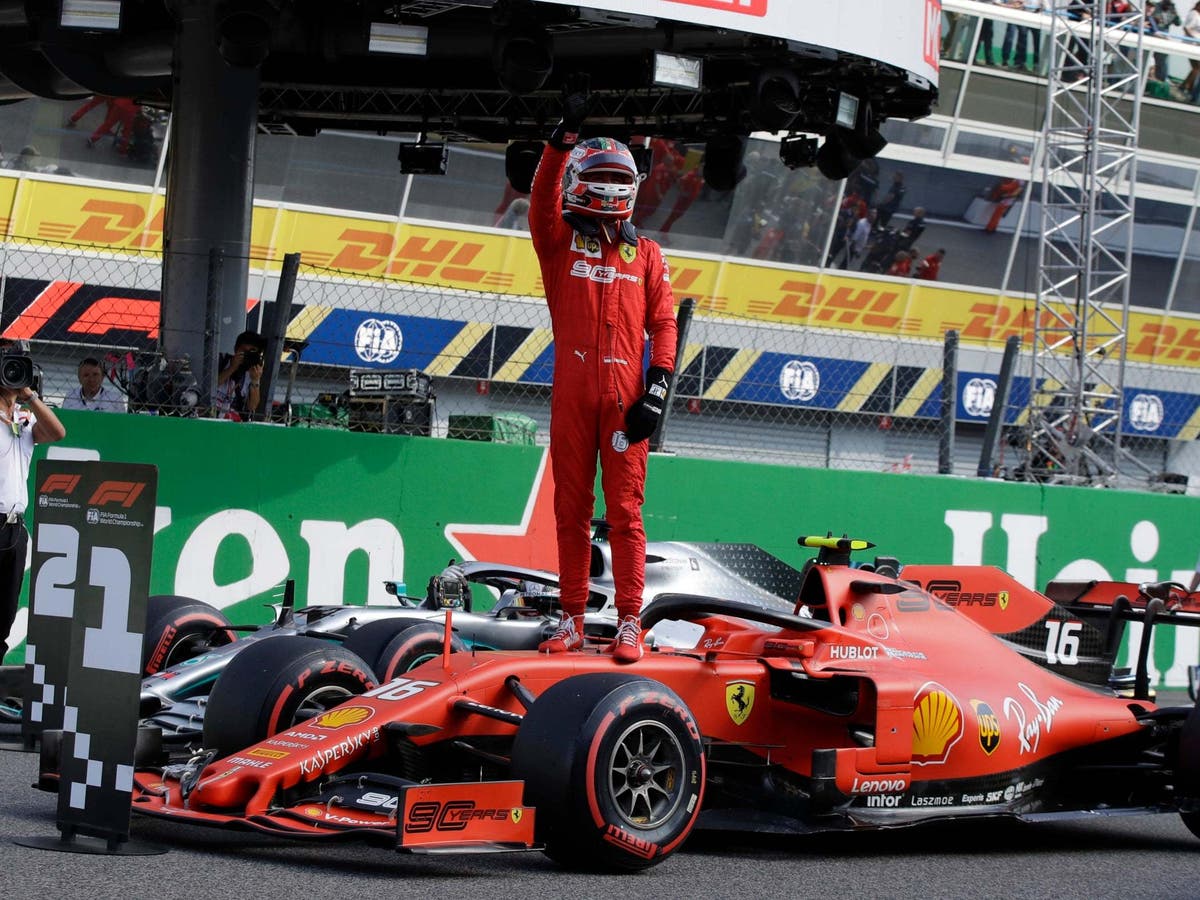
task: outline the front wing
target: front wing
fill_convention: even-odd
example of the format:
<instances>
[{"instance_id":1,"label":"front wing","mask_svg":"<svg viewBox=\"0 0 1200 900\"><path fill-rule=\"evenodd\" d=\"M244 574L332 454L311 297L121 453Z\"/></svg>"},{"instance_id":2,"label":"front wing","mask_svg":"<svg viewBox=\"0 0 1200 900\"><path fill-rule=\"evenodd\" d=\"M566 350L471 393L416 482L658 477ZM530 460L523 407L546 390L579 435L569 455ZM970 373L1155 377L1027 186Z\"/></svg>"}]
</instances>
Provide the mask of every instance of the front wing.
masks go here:
<instances>
[{"instance_id":1,"label":"front wing","mask_svg":"<svg viewBox=\"0 0 1200 900\"><path fill-rule=\"evenodd\" d=\"M246 830L298 839L329 840L363 840L411 853L512 851L541 849L534 839L535 810L522 805L523 782L512 781L435 784L373 785L369 776L331 781L319 794L286 807L272 807L267 813L246 816L190 809L178 782L140 772L134 779L134 809L141 814L198 825Z\"/></svg>"}]
</instances>

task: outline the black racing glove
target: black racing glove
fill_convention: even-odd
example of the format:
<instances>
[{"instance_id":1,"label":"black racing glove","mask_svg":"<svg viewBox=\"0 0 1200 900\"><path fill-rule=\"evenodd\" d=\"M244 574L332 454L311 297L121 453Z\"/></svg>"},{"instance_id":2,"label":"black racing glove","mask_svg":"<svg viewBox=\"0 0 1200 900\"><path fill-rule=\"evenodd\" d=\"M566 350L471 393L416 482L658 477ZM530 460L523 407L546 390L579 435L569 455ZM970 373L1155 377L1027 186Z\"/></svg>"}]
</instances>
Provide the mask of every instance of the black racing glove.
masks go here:
<instances>
[{"instance_id":1,"label":"black racing glove","mask_svg":"<svg viewBox=\"0 0 1200 900\"><path fill-rule=\"evenodd\" d=\"M637 443L650 437L656 429L662 416L672 373L668 370L660 367L650 367L647 373L647 392L630 407L625 416L626 436L630 443Z\"/></svg>"},{"instance_id":2,"label":"black racing glove","mask_svg":"<svg viewBox=\"0 0 1200 900\"><path fill-rule=\"evenodd\" d=\"M569 150L578 142L582 125L587 116L589 97L586 91L581 90L568 94L563 101L562 117L552 133L549 140L554 147L561 150Z\"/></svg>"}]
</instances>

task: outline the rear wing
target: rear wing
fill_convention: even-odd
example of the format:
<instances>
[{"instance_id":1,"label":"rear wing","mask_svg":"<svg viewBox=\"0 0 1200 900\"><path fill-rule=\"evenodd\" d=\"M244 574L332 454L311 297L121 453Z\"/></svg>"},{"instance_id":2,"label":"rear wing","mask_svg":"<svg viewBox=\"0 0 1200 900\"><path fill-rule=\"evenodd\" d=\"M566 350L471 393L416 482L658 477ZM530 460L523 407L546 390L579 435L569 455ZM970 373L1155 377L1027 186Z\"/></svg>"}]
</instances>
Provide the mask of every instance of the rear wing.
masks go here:
<instances>
[{"instance_id":1,"label":"rear wing","mask_svg":"<svg viewBox=\"0 0 1200 900\"><path fill-rule=\"evenodd\" d=\"M1135 698L1149 699L1148 659L1154 624L1200 626L1200 597L1174 582L1138 583L1103 581L1051 581L1044 594L1024 587L1007 573L993 566L905 565L900 578L914 582L948 605L952 606L1018 649L1026 657L1064 677L1132 693ZM1135 673L1113 668L1129 621L1142 625Z\"/></svg>"},{"instance_id":2,"label":"rear wing","mask_svg":"<svg viewBox=\"0 0 1200 900\"><path fill-rule=\"evenodd\" d=\"M1188 592L1182 585L1173 582L1139 583L1108 581L1077 581L1061 580L1048 582L1045 593L1050 600L1069 609L1091 610L1108 609L1119 610L1126 621L1143 621L1146 608L1157 605L1156 619L1172 624L1200 626L1200 594Z\"/></svg>"}]
</instances>

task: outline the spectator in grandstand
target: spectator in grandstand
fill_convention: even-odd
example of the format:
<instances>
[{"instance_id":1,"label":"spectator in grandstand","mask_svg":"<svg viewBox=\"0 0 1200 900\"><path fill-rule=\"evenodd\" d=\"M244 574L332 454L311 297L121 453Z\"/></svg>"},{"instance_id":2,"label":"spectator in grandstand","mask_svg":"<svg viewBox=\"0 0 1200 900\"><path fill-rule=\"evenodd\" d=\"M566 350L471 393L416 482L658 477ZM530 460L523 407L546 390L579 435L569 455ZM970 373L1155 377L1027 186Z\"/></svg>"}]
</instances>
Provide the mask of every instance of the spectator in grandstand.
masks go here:
<instances>
[{"instance_id":1,"label":"spectator in grandstand","mask_svg":"<svg viewBox=\"0 0 1200 900\"><path fill-rule=\"evenodd\" d=\"M577 651L583 644L582 621L588 594L597 456L600 461L620 623L611 649L618 663L635 663L643 654L640 618L645 576L645 534L641 513L650 439L660 420L675 363L677 331L669 272L658 244L639 234L631 221L640 177L630 149L612 138L578 139L587 106L586 95L571 93L564 103L563 116L544 148L531 195L530 226L550 312L555 349L550 434L562 614L555 632L538 646L542 653ZM643 372L647 333L650 339L648 372Z\"/></svg>"},{"instance_id":2,"label":"spectator in grandstand","mask_svg":"<svg viewBox=\"0 0 1200 900\"><path fill-rule=\"evenodd\" d=\"M893 175L891 186L881 202L877 207L876 230L887 228L892 217L899 209L907 190L904 184L904 176L902 171L898 170Z\"/></svg>"},{"instance_id":3,"label":"spectator in grandstand","mask_svg":"<svg viewBox=\"0 0 1200 900\"><path fill-rule=\"evenodd\" d=\"M767 215L777 201L781 187L778 178L766 166L759 151L754 149L745 156L747 175L736 188L733 201L735 213L731 216L732 226L729 232L729 249L733 256L749 256L761 242L768 219ZM641 208L643 187L639 187L638 208Z\"/></svg>"},{"instance_id":4,"label":"spectator in grandstand","mask_svg":"<svg viewBox=\"0 0 1200 900\"><path fill-rule=\"evenodd\" d=\"M504 185L504 192L502 197L494 212L495 218L494 227L501 227L500 222L511 207L513 202L517 199L528 196L517 191L506 179Z\"/></svg>"},{"instance_id":5,"label":"spectator in grandstand","mask_svg":"<svg viewBox=\"0 0 1200 900\"><path fill-rule=\"evenodd\" d=\"M1009 24L1006 30L1002 46L1001 57L1003 65L1013 68L1024 68L1036 72L1040 65L1040 48L1041 36L1037 27ZM1008 5L1022 8L1025 12L1040 13L1043 8L1043 0L1023 0Z\"/></svg>"},{"instance_id":6,"label":"spectator in grandstand","mask_svg":"<svg viewBox=\"0 0 1200 900\"><path fill-rule=\"evenodd\" d=\"M242 421L252 419L259 411L262 401L260 389L267 340L255 331L247 330L238 336L233 354L221 354L214 405L217 417Z\"/></svg>"},{"instance_id":7,"label":"spectator in grandstand","mask_svg":"<svg viewBox=\"0 0 1200 900\"><path fill-rule=\"evenodd\" d=\"M875 159L863 160L850 177L849 190L860 197L864 205L869 207L874 205L874 196L879 187L879 162Z\"/></svg>"},{"instance_id":8,"label":"spectator in grandstand","mask_svg":"<svg viewBox=\"0 0 1200 900\"><path fill-rule=\"evenodd\" d=\"M876 217L876 213L874 209L869 209L858 218L848 230L843 245L843 252L839 255L842 261L837 266L844 269L849 268L852 262L863 255L869 241Z\"/></svg>"},{"instance_id":9,"label":"spectator in grandstand","mask_svg":"<svg viewBox=\"0 0 1200 900\"><path fill-rule=\"evenodd\" d=\"M496 227L517 230L528 230L528 212L530 203L527 197L517 196L512 201L496 223Z\"/></svg>"},{"instance_id":10,"label":"spectator in grandstand","mask_svg":"<svg viewBox=\"0 0 1200 900\"><path fill-rule=\"evenodd\" d=\"M132 99L100 95L96 95L73 113L66 122L67 127L75 127L79 120L92 109L103 104L106 110L105 117L99 126L92 132L86 143L89 148L93 147L105 136L116 131L118 153L124 155L128 153L134 130L134 123L140 107Z\"/></svg>"},{"instance_id":11,"label":"spectator in grandstand","mask_svg":"<svg viewBox=\"0 0 1200 900\"><path fill-rule=\"evenodd\" d=\"M827 267L832 266L835 260L844 255L848 241L858 220L866 216L868 209L866 201L857 191L857 181L847 181L846 193L839 207L834 227L834 232L826 262Z\"/></svg>"},{"instance_id":12,"label":"spectator in grandstand","mask_svg":"<svg viewBox=\"0 0 1200 900\"><path fill-rule=\"evenodd\" d=\"M905 249L910 248L922 235L925 229L925 221L926 211L924 207L919 206L914 208L912 216L899 233L898 249Z\"/></svg>"},{"instance_id":13,"label":"spectator in grandstand","mask_svg":"<svg viewBox=\"0 0 1200 900\"><path fill-rule=\"evenodd\" d=\"M35 444L56 442L65 437L66 430L51 408L46 405L31 386L20 388L0 387L0 457L5 461L0 467L0 661L8 650L8 639L15 617L25 569L28 537L23 515L28 505L28 479L31 458ZM1 340L0 350L12 351L14 345L11 341Z\"/></svg>"},{"instance_id":14,"label":"spectator in grandstand","mask_svg":"<svg viewBox=\"0 0 1200 900\"><path fill-rule=\"evenodd\" d=\"M994 233L997 229L1000 222L1006 215L1024 191L1025 182L1015 178L1005 178L996 183L988 193L988 198L993 204L992 213L984 228L985 233Z\"/></svg>"},{"instance_id":15,"label":"spectator in grandstand","mask_svg":"<svg viewBox=\"0 0 1200 900\"><path fill-rule=\"evenodd\" d=\"M93 357L87 357L80 361L77 371L79 387L68 392L64 398L62 408L76 410L91 410L107 412L127 412L127 399L122 393L105 385L103 368L99 360Z\"/></svg>"},{"instance_id":16,"label":"spectator in grandstand","mask_svg":"<svg viewBox=\"0 0 1200 900\"><path fill-rule=\"evenodd\" d=\"M37 148L32 145L25 145L16 156L5 158L2 152L0 152L0 168L37 173L64 174L70 174L69 170L54 164L45 165L41 164L43 158Z\"/></svg>"},{"instance_id":17,"label":"spectator in grandstand","mask_svg":"<svg viewBox=\"0 0 1200 900\"><path fill-rule=\"evenodd\" d=\"M974 60L988 66L1000 64L993 59L994 39L994 20L984 17L981 18L976 47L971 56ZM1011 5L1005 0L979 0L984 3L1003 5ZM977 59L982 50L982 60Z\"/></svg>"},{"instance_id":18,"label":"spectator in grandstand","mask_svg":"<svg viewBox=\"0 0 1200 900\"><path fill-rule=\"evenodd\" d=\"M1168 36L1170 28L1182 24L1173 0L1160 0L1153 8L1147 18L1149 33L1158 36ZM1153 80L1168 83L1168 69L1167 54L1162 52L1154 52L1154 67L1152 73Z\"/></svg>"},{"instance_id":19,"label":"spectator in grandstand","mask_svg":"<svg viewBox=\"0 0 1200 900\"><path fill-rule=\"evenodd\" d=\"M918 265L914 277L923 280L938 280L941 264L944 259L946 250L940 248L936 251L923 259Z\"/></svg>"},{"instance_id":20,"label":"spectator in grandstand","mask_svg":"<svg viewBox=\"0 0 1200 900\"><path fill-rule=\"evenodd\" d=\"M1195 103L1197 99L1197 91L1200 87L1200 59L1189 59L1190 70L1179 89ZM1185 35L1195 41L1200 41L1200 2L1197 2L1184 18L1182 27Z\"/></svg>"},{"instance_id":21,"label":"spectator in grandstand","mask_svg":"<svg viewBox=\"0 0 1200 900\"><path fill-rule=\"evenodd\" d=\"M682 217L700 194L704 186L701 167L697 166L684 174L677 182L677 198L669 214L658 229L663 234L667 234L676 221Z\"/></svg>"},{"instance_id":22,"label":"spectator in grandstand","mask_svg":"<svg viewBox=\"0 0 1200 900\"><path fill-rule=\"evenodd\" d=\"M906 277L911 274L912 258L908 251L896 251L893 261L886 274L897 277Z\"/></svg>"},{"instance_id":23,"label":"spectator in grandstand","mask_svg":"<svg viewBox=\"0 0 1200 900\"><path fill-rule=\"evenodd\" d=\"M649 174L638 187L638 200L632 220L635 226L641 227L656 213L669 191L676 185L678 177L684 165L685 158L673 141L656 137L650 143L652 154L652 162Z\"/></svg>"}]
</instances>

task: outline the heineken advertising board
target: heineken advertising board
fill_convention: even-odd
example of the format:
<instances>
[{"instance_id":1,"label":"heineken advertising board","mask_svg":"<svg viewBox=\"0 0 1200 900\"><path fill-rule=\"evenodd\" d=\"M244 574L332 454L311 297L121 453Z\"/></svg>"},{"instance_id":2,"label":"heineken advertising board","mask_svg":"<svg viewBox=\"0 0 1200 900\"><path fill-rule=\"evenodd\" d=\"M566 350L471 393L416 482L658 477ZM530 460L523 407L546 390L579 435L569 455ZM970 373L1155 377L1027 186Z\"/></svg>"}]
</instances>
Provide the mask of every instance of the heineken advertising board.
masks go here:
<instances>
[{"instance_id":1,"label":"heineken advertising board","mask_svg":"<svg viewBox=\"0 0 1200 900\"><path fill-rule=\"evenodd\" d=\"M235 622L268 622L286 579L295 579L297 603L394 603L383 587L384 578L405 581L414 594L452 558L470 557L555 569L550 473L544 449L443 439L66 411L61 414L69 435L51 455L157 464L159 482L151 592L194 596L223 609ZM649 540L752 541L797 567L806 557L794 541L799 534L843 532L875 542L877 553L896 556L901 562L987 564L1003 567L1027 585L1041 589L1053 578L1109 578L1128 581L1189 580L1200 548L1200 500L1188 496L1009 483L941 476L836 471L654 456L651 461L644 509ZM1156 633L1154 667L1171 684L1184 684L1186 664L1198 661L1196 629L1162 629ZM20 644L26 619L21 613L11 643Z\"/></svg>"}]
</instances>

